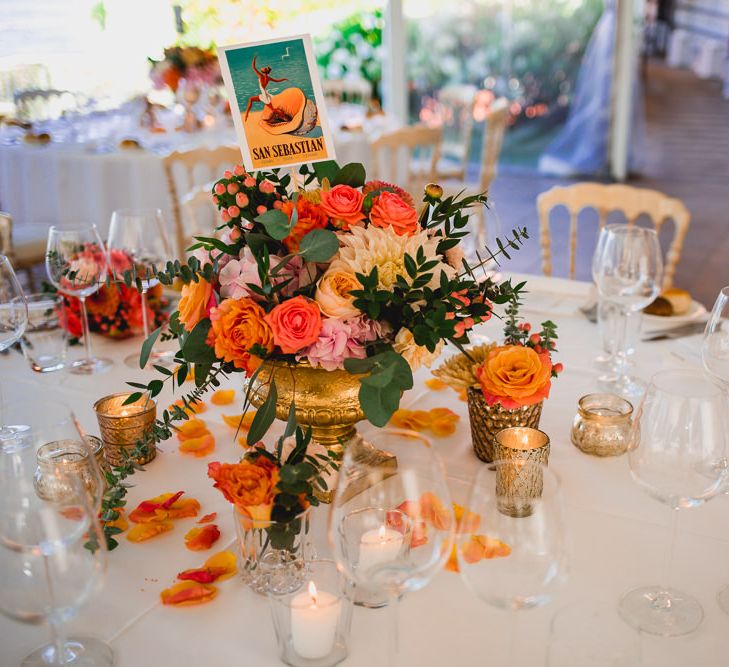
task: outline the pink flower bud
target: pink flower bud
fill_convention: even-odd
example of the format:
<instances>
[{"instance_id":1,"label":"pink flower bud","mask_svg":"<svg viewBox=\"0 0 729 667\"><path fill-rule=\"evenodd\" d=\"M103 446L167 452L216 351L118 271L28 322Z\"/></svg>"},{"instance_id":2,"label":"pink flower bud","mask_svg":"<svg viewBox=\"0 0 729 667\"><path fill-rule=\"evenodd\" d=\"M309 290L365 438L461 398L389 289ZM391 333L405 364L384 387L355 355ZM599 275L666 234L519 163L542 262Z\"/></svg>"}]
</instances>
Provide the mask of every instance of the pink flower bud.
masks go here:
<instances>
[{"instance_id":1,"label":"pink flower bud","mask_svg":"<svg viewBox=\"0 0 729 667\"><path fill-rule=\"evenodd\" d=\"M474 319L472 317L468 317L463 320L466 329L468 330L472 329L475 323Z\"/></svg>"},{"instance_id":2,"label":"pink flower bud","mask_svg":"<svg viewBox=\"0 0 729 667\"><path fill-rule=\"evenodd\" d=\"M278 210L282 209L283 205L283 202L279 200L278 200L273 203L273 208Z\"/></svg>"},{"instance_id":3,"label":"pink flower bud","mask_svg":"<svg viewBox=\"0 0 729 667\"><path fill-rule=\"evenodd\" d=\"M531 324L529 323L525 323L522 325L522 329L527 332L531 330Z\"/></svg>"},{"instance_id":4,"label":"pink flower bud","mask_svg":"<svg viewBox=\"0 0 729 667\"><path fill-rule=\"evenodd\" d=\"M248 188L252 188L255 187L256 183L255 179L252 177L248 176L244 181L244 186Z\"/></svg>"},{"instance_id":5,"label":"pink flower bud","mask_svg":"<svg viewBox=\"0 0 729 667\"><path fill-rule=\"evenodd\" d=\"M240 189L238 184L234 182L229 184L228 183L227 190L228 194L232 195L236 194L239 190Z\"/></svg>"},{"instance_id":6,"label":"pink flower bud","mask_svg":"<svg viewBox=\"0 0 729 667\"><path fill-rule=\"evenodd\" d=\"M215 184L214 190L215 194L220 195L224 194L226 192L226 188L225 187L222 183L219 182Z\"/></svg>"},{"instance_id":7,"label":"pink flower bud","mask_svg":"<svg viewBox=\"0 0 729 667\"><path fill-rule=\"evenodd\" d=\"M228 210L222 210L221 213L221 217L222 221L226 223L230 222L231 218L227 211Z\"/></svg>"},{"instance_id":8,"label":"pink flower bud","mask_svg":"<svg viewBox=\"0 0 729 667\"><path fill-rule=\"evenodd\" d=\"M240 210L237 206L233 205L227 208L227 212L230 216L231 218L235 218L240 216Z\"/></svg>"},{"instance_id":9,"label":"pink flower bud","mask_svg":"<svg viewBox=\"0 0 729 667\"><path fill-rule=\"evenodd\" d=\"M553 371L558 374L562 372L564 368L562 363L558 363L553 366Z\"/></svg>"},{"instance_id":10,"label":"pink flower bud","mask_svg":"<svg viewBox=\"0 0 729 667\"><path fill-rule=\"evenodd\" d=\"M532 344L536 345L540 343L541 342L541 338L539 334L535 333L530 336L529 340Z\"/></svg>"},{"instance_id":11,"label":"pink flower bud","mask_svg":"<svg viewBox=\"0 0 729 667\"><path fill-rule=\"evenodd\" d=\"M234 174L237 176L242 176L246 173L242 165L239 164L234 167Z\"/></svg>"},{"instance_id":12,"label":"pink flower bud","mask_svg":"<svg viewBox=\"0 0 729 667\"><path fill-rule=\"evenodd\" d=\"M218 196L217 195L213 195L212 197L214 204L218 205L220 201Z\"/></svg>"},{"instance_id":13,"label":"pink flower bud","mask_svg":"<svg viewBox=\"0 0 729 667\"><path fill-rule=\"evenodd\" d=\"M224 173L224 178L228 179L232 178L233 175L231 171L230 170L226 170Z\"/></svg>"},{"instance_id":14,"label":"pink flower bud","mask_svg":"<svg viewBox=\"0 0 729 667\"><path fill-rule=\"evenodd\" d=\"M242 192L238 192L236 195L236 204L241 208L247 207L249 203L249 199L246 194Z\"/></svg>"},{"instance_id":15,"label":"pink flower bud","mask_svg":"<svg viewBox=\"0 0 729 667\"><path fill-rule=\"evenodd\" d=\"M229 235L230 235L230 240L235 241L239 239L241 235L241 231L236 227L235 227L233 228L232 228Z\"/></svg>"},{"instance_id":16,"label":"pink flower bud","mask_svg":"<svg viewBox=\"0 0 729 667\"><path fill-rule=\"evenodd\" d=\"M464 334L466 329L465 324L463 321L458 321L454 326L456 337L462 337Z\"/></svg>"},{"instance_id":17,"label":"pink flower bud","mask_svg":"<svg viewBox=\"0 0 729 667\"><path fill-rule=\"evenodd\" d=\"M261 205L259 205L256 210L258 211L256 212L260 215L264 213L268 210L265 206Z\"/></svg>"},{"instance_id":18,"label":"pink flower bud","mask_svg":"<svg viewBox=\"0 0 729 667\"><path fill-rule=\"evenodd\" d=\"M261 192L267 194L271 194L275 191L275 187L273 183L266 179L260 183L259 188Z\"/></svg>"}]
</instances>

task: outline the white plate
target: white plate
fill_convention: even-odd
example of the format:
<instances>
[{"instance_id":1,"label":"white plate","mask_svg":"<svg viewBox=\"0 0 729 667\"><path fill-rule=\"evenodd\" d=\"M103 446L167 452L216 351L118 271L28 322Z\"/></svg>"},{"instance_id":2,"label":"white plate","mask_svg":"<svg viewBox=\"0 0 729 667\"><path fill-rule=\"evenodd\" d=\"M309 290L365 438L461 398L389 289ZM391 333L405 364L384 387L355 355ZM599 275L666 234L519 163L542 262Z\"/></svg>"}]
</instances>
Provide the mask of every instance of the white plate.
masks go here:
<instances>
[{"instance_id":1,"label":"white plate","mask_svg":"<svg viewBox=\"0 0 729 667\"><path fill-rule=\"evenodd\" d=\"M664 316L660 316L643 313L643 332L656 331L677 326L702 319L707 312L707 310L704 305L692 299L692 302L688 312L682 315Z\"/></svg>"}]
</instances>

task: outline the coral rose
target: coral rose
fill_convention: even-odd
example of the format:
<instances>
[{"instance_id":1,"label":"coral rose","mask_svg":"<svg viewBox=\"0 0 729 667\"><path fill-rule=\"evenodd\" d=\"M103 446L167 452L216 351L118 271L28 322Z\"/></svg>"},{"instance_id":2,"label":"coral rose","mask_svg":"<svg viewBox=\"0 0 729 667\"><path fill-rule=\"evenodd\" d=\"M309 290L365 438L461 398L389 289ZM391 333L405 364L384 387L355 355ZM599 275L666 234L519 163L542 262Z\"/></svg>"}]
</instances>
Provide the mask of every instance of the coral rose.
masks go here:
<instances>
[{"instance_id":1,"label":"coral rose","mask_svg":"<svg viewBox=\"0 0 729 667\"><path fill-rule=\"evenodd\" d=\"M328 191L322 191L320 195L321 208L331 217L336 225L345 230L363 220L365 216L362 211L362 207L364 200L364 195L358 190L347 185L341 185L336 186Z\"/></svg>"},{"instance_id":2,"label":"coral rose","mask_svg":"<svg viewBox=\"0 0 729 667\"><path fill-rule=\"evenodd\" d=\"M234 505L239 512L255 521L266 522L270 520L271 512L277 491L276 486L279 480L279 469L272 461L264 457L258 457L255 462L245 461L235 464L213 462L208 464L208 476L215 481L214 486L220 490L226 499Z\"/></svg>"},{"instance_id":3,"label":"coral rose","mask_svg":"<svg viewBox=\"0 0 729 667\"><path fill-rule=\"evenodd\" d=\"M372 225L383 229L391 226L398 235L411 235L419 230L417 213L413 207L408 205L401 197L391 192L385 191L375 198L370 214L370 220Z\"/></svg>"},{"instance_id":4,"label":"coral rose","mask_svg":"<svg viewBox=\"0 0 729 667\"><path fill-rule=\"evenodd\" d=\"M300 295L276 305L265 318L273 333L274 343L280 347L283 353L288 354L295 353L317 341L322 328L321 311L316 303Z\"/></svg>"},{"instance_id":5,"label":"coral rose","mask_svg":"<svg viewBox=\"0 0 729 667\"><path fill-rule=\"evenodd\" d=\"M243 369L250 375L261 363L261 358L249 352L255 345L263 348L269 352L273 350L272 332L265 320L265 311L251 298L236 299L224 299L217 308L212 309L210 316L212 326L211 335L216 355L227 362L231 362L238 368Z\"/></svg>"},{"instance_id":6,"label":"coral rose","mask_svg":"<svg viewBox=\"0 0 729 667\"><path fill-rule=\"evenodd\" d=\"M311 230L324 228L328 223L328 219L326 213L318 206L301 197L297 201L296 205L297 213L297 221L289 236L284 239L283 242L289 252L298 252L300 243L304 236ZM282 204L281 209L287 216L290 221L294 206L293 201L287 201Z\"/></svg>"},{"instance_id":7,"label":"coral rose","mask_svg":"<svg viewBox=\"0 0 729 667\"><path fill-rule=\"evenodd\" d=\"M178 305L179 319L187 331L191 331L200 321L209 315L211 309L215 304L215 299L212 284L200 278L197 283L193 281L183 286L181 292L181 298Z\"/></svg>"},{"instance_id":8,"label":"coral rose","mask_svg":"<svg viewBox=\"0 0 729 667\"><path fill-rule=\"evenodd\" d=\"M362 313L353 305L354 297L349 293L353 290L361 289L361 285L352 272L330 268L322 277L319 282L316 290L315 299L323 313L329 317L342 320L357 317Z\"/></svg>"},{"instance_id":9,"label":"coral rose","mask_svg":"<svg viewBox=\"0 0 729 667\"><path fill-rule=\"evenodd\" d=\"M551 385L552 364L548 353L539 354L531 348L518 345L496 347L490 351L486 360L474 370L485 398L490 405L498 403L505 409L514 409L537 403L548 398Z\"/></svg>"}]
</instances>

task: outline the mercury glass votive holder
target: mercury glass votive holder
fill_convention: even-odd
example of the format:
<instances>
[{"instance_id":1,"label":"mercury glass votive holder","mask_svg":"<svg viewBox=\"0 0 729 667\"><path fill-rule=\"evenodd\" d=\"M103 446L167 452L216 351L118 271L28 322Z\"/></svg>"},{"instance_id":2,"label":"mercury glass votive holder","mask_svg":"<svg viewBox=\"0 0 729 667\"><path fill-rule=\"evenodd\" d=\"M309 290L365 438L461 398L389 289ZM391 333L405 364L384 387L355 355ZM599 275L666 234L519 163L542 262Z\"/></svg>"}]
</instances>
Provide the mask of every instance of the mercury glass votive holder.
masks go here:
<instances>
[{"instance_id":1,"label":"mercury glass votive holder","mask_svg":"<svg viewBox=\"0 0 729 667\"><path fill-rule=\"evenodd\" d=\"M56 502L61 501L73 491L67 478L57 475L59 469L65 474L80 480L90 497L95 503L99 503L105 487L104 479L90 459L91 455L95 454L93 441L86 444L79 440L63 439L43 444L36 453L37 465L33 482L38 497L44 500Z\"/></svg>"},{"instance_id":2,"label":"mercury glass votive holder","mask_svg":"<svg viewBox=\"0 0 729 667\"><path fill-rule=\"evenodd\" d=\"M586 395L579 399L578 410L571 429L571 441L579 449L588 454L599 456L618 456L626 452L629 444L629 436L631 428L633 407L631 403L617 395L606 393L594 393Z\"/></svg>"},{"instance_id":3,"label":"mercury glass votive holder","mask_svg":"<svg viewBox=\"0 0 729 667\"><path fill-rule=\"evenodd\" d=\"M504 514L514 517L526 517L531 515L533 510L530 500L541 497L543 486L543 477L542 466L548 464L550 441L546 433L537 429L526 427L512 427L501 431L497 434L494 443L494 460L500 464L496 466L496 490L499 510Z\"/></svg>"},{"instance_id":4,"label":"mercury glass votive holder","mask_svg":"<svg viewBox=\"0 0 729 667\"><path fill-rule=\"evenodd\" d=\"M298 589L290 593L278 594L269 592L268 596L281 660L292 667L332 667L346 658L352 615L354 586L338 570L335 563L330 560L312 560L306 562L306 576Z\"/></svg>"},{"instance_id":5,"label":"mercury glass votive holder","mask_svg":"<svg viewBox=\"0 0 729 667\"><path fill-rule=\"evenodd\" d=\"M156 417L156 402L146 395L129 404L124 404L130 395L129 393L118 393L99 399L94 406L105 450L105 456L108 463L114 467L126 463L127 457L140 441L146 441L148 450L145 456L134 458L137 463L145 465L156 457L156 447L150 436Z\"/></svg>"}]
</instances>

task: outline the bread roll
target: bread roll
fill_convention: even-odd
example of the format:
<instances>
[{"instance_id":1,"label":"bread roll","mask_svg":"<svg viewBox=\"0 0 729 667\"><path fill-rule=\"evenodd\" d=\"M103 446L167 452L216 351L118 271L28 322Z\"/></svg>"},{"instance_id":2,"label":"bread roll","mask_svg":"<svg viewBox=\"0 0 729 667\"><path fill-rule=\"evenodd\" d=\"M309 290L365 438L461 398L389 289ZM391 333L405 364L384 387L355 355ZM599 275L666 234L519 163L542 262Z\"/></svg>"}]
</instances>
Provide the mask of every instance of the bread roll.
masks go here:
<instances>
[{"instance_id":1,"label":"bread roll","mask_svg":"<svg viewBox=\"0 0 729 667\"><path fill-rule=\"evenodd\" d=\"M673 316L678 316L686 314L691 309L692 299L690 293L684 290L676 288L670 288L666 290L650 304L643 309L646 314L666 317Z\"/></svg>"}]
</instances>

